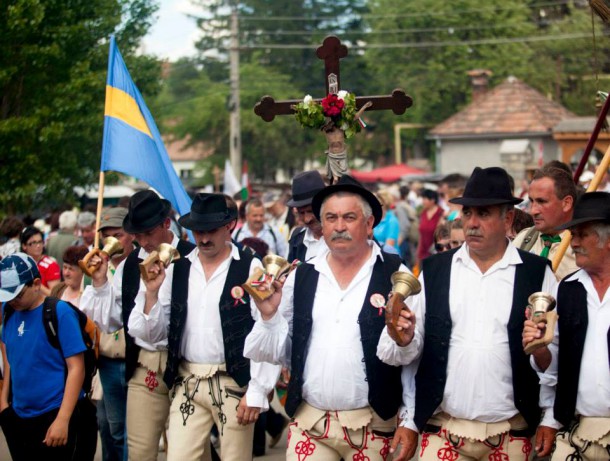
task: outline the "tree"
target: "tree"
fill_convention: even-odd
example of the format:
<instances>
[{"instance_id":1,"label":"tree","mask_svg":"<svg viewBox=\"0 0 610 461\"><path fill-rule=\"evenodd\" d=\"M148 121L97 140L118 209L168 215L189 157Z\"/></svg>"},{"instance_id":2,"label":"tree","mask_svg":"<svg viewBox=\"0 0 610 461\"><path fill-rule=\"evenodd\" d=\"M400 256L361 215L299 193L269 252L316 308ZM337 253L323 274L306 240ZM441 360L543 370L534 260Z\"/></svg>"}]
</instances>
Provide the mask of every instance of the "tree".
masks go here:
<instances>
[{"instance_id":1,"label":"tree","mask_svg":"<svg viewBox=\"0 0 610 461\"><path fill-rule=\"evenodd\" d=\"M133 56L137 44L150 25L150 16L155 11L150 0L10 0L0 10L0 46L3 52L0 56L0 163L0 200L6 213L28 213L37 208L72 200L72 188L77 185L84 186L96 181L100 160L105 86L109 35L114 32L133 76L142 91L155 90L160 66L151 58Z\"/></svg>"}]
</instances>

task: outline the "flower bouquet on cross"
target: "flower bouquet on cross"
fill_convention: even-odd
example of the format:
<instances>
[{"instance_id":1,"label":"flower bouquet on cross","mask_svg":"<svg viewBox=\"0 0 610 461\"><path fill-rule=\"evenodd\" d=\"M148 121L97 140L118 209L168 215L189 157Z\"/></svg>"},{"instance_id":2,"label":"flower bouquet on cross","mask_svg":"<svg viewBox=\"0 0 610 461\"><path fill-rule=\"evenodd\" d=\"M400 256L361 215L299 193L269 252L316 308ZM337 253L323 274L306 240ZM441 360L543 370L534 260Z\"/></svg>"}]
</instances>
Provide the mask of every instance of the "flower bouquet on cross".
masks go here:
<instances>
[{"instance_id":1,"label":"flower bouquet on cross","mask_svg":"<svg viewBox=\"0 0 610 461\"><path fill-rule=\"evenodd\" d=\"M334 94L329 94L323 99L319 101L315 100L309 95L305 96L302 102L292 106L297 120L303 127L319 129L325 133L327 140L328 148L326 152L327 156L327 173L331 184L347 172L347 153L345 141L353 136L366 126L360 116L371 103L367 103L357 111L356 104L356 96L352 93L342 90Z\"/></svg>"}]
</instances>

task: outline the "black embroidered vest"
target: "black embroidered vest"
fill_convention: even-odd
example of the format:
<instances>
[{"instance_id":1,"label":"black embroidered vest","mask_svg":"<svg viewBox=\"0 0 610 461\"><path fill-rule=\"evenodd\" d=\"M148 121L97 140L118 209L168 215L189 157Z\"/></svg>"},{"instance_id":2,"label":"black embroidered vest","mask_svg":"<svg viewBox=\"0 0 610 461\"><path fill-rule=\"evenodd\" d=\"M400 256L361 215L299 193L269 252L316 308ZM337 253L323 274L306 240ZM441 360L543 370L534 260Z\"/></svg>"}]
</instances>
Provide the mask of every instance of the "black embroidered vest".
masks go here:
<instances>
[{"instance_id":1,"label":"black embroidered vest","mask_svg":"<svg viewBox=\"0 0 610 461\"><path fill-rule=\"evenodd\" d=\"M135 299L139 291L140 285L140 276L139 263L143 261L138 256L139 250L135 248L126 259L123 270L122 289L122 314L123 324L127 331L128 320L132 310L135 305ZM126 348L125 358L126 362L125 370L126 378L126 383L132 377L134 372L138 365L138 359L140 348L136 345L132 336L125 334ZM195 248L194 244L180 239L177 248L181 258L177 261L180 261Z\"/></svg>"},{"instance_id":2,"label":"black embroidered vest","mask_svg":"<svg viewBox=\"0 0 610 461\"><path fill-rule=\"evenodd\" d=\"M575 417L577 395L581 363L588 323L587 296L585 288L577 279L573 281L562 281L558 287L557 305L559 320L558 327L560 339L558 357L558 376L554 409L554 418L567 427Z\"/></svg>"},{"instance_id":3,"label":"black embroidered vest","mask_svg":"<svg viewBox=\"0 0 610 461\"><path fill-rule=\"evenodd\" d=\"M245 339L252 329L254 324L251 312L250 296L244 292L243 303L233 298L231 294L232 288L239 286L247 280L253 255L240 249L240 260L233 259L230 264L224 287L220 298L219 307L224 344L225 360L227 371L240 387L246 386L250 380L250 361L243 356ZM173 386L178 374L178 368L182 358L180 354L181 342L188 311L188 282L190 275L190 261L185 258L176 262L173 278L172 297L168 343L168 357L164 380L169 388Z\"/></svg>"},{"instance_id":4,"label":"black embroidered vest","mask_svg":"<svg viewBox=\"0 0 610 461\"><path fill-rule=\"evenodd\" d=\"M307 247L304 243L304 239L306 232L307 228L305 227L299 230L295 230L292 235L288 243L289 245L288 261L291 262L297 259L302 262L306 261L305 259L307 251Z\"/></svg>"},{"instance_id":5,"label":"black embroidered vest","mask_svg":"<svg viewBox=\"0 0 610 461\"><path fill-rule=\"evenodd\" d=\"M378 309L373 307L370 300L372 294L379 293L386 297L392 289L390 277L400 267L400 260L396 255L383 254L385 262L378 258L374 266L372 275L358 319L366 369L366 378L369 388L369 403L376 413L385 420L395 416L402 401L401 367L394 367L385 364L378 359L376 353L378 341L385 326L385 315L379 315ZM292 367L286 406L286 413L292 417L302 401L303 371L307 357L308 344L313 324L312 311L319 275L313 265L305 263L297 268L294 291L294 309L292 345Z\"/></svg>"},{"instance_id":6,"label":"black embroidered vest","mask_svg":"<svg viewBox=\"0 0 610 461\"><path fill-rule=\"evenodd\" d=\"M447 365L452 325L449 303L450 280L452 259L457 249L426 258L423 263L423 270L426 300L425 335L422 355L416 378L416 402L414 422L421 432L430 417L442 402L447 375ZM512 308L507 327L511 360L514 397L515 405L528 424L528 431L534 433L540 420L541 412L538 404L539 398L539 378L529 364L529 358L523 351L521 343L525 309L529 295L541 289L548 263L547 259L518 250L523 263L516 266Z\"/></svg>"}]
</instances>

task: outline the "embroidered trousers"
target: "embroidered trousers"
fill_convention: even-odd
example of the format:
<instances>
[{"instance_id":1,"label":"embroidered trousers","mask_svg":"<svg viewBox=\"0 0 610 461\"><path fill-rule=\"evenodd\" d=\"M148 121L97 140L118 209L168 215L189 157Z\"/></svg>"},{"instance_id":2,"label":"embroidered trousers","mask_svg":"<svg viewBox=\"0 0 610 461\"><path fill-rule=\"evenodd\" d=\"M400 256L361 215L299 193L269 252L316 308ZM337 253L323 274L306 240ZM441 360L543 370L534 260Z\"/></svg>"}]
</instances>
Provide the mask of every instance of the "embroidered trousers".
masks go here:
<instances>
[{"instance_id":1,"label":"embroidered trousers","mask_svg":"<svg viewBox=\"0 0 610 461\"><path fill-rule=\"evenodd\" d=\"M511 430L494 434L483 440L478 440L471 438L462 437L448 431L447 424L449 417L441 417L431 419L422 434L420 441L419 460L424 461L440 460L455 461L487 460L494 461L526 461L531 459L533 448L531 438L523 435L521 430ZM453 424L457 432L462 428L458 425ZM507 423L507 428L512 426ZM485 423L479 424L486 427Z\"/></svg>"},{"instance_id":2,"label":"embroidered trousers","mask_svg":"<svg viewBox=\"0 0 610 461\"><path fill-rule=\"evenodd\" d=\"M293 421L289 426L288 443L286 461L337 461L341 459L353 461L388 461L393 458L389 453L390 446L396 427L396 417L384 421L370 408L347 411L325 411L317 409L304 402L298 408Z\"/></svg>"},{"instance_id":3,"label":"embroidered trousers","mask_svg":"<svg viewBox=\"0 0 610 461\"><path fill-rule=\"evenodd\" d=\"M162 370L167 356L167 352L156 352L140 351L141 362L147 363L149 366L138 366L128 384L127 409L127 438L129 459L135 461L157 461L160 438L165 427L170 407L169 391L162 378Z\"/></svg>"},{"instance_id":4,"label":"embroidered trousers","mask_svg":"<svg viewBox=\"0 0 610 461\"><path fill-rule=\"evenodd\" d=\"M169 417L168 444L167 461L199 460L210 451L209 437L212 426L216 423L219 433L221 450L220 454L223 461L246 461L252 459L252 448L254 429L254 424L243 426L238 424L236 416L238 404L246 391L246 387L240 387L224 370L222 365L207 365L190 363L183 361L179 369L180 381L172 389L172 400Z\"/></svg>"}]
</instances>

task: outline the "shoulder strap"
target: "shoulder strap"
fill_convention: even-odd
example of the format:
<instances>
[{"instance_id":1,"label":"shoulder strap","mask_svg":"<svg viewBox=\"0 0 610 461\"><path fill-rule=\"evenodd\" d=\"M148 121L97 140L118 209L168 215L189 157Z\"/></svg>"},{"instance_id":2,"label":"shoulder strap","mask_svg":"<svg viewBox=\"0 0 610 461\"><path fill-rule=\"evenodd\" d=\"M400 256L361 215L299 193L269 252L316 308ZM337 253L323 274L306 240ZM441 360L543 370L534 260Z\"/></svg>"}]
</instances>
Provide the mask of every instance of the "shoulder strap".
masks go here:
<instances>
[{"instance_id":1,"label":"shoulder strap","mask_svg":"<svg viewBox=\"0 0 610 461\"><path fill-rule=\"evenodd\" d=\"M61 350L58 335L58 321L56 308L58 299L53 297L46 297L43 304L43 325L50 344L55 348Z\"/></svg>"},{"instance_id":2,"label":"shoulder strap","mask_svg":"<svg viewBox=\"0 0 610 461\"><path fill-rule=\"evenodd\" d=\"M277 239L275 234L271 226L269 226L269 230L272 237L274 241L274 243L277 247Z\"/></svg>"},{"instance_id":3,"label":"shoulder strap","mask_svg":"<svg viewBox=\"0 0 610 461\"><path fill-rule=\"evenodd\" d=\"M240 234L242 230L242 227L240 227L237 231L233 239L237 242Z\"/></svg>"},{"instance_id":4,"label":"shoulder strap","mask_svg":"<svg viewBox=\"0 0 610 461\"><path fill-rule=\"evenodd\" d=\"M528 231L523 240L521 244L519 249L524 251L529 252L536 242L538 238L540 233L535 227L531 227Z\"/></svg>"}]
</instances>

